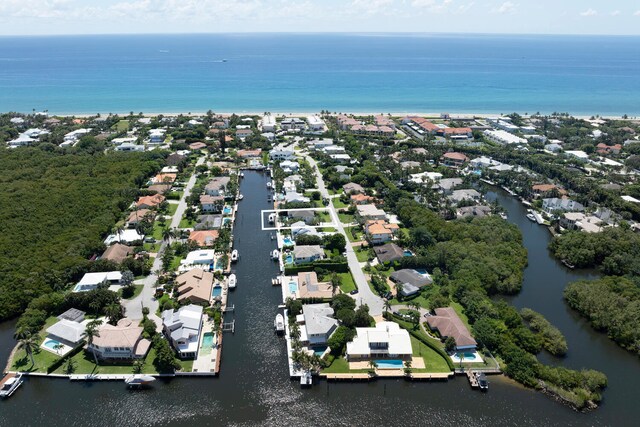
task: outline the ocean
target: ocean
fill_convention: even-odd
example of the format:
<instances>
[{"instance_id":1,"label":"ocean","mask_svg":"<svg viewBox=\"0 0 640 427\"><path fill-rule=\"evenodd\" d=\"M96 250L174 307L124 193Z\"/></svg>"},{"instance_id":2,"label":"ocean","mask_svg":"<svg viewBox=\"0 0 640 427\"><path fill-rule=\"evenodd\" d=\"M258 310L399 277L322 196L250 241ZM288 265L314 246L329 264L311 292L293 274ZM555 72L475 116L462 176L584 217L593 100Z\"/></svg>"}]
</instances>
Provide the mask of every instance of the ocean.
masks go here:
<instances>
[{"instance_id":1,"label":"ocean","mask_svg":"<svg viewBox=\"0 0 640 427\"><path fill-rule=\"evenodd\" d=\"M566 112L577 115L640 115L640 37L419 34L200 34L196 35L130 35L27 37L0 37L0 111L26 112L47 110L59 114L187 112L315 112L319 110L386 113L421 112L487 113L536 113Z\"/></svg>"}]
</instances>

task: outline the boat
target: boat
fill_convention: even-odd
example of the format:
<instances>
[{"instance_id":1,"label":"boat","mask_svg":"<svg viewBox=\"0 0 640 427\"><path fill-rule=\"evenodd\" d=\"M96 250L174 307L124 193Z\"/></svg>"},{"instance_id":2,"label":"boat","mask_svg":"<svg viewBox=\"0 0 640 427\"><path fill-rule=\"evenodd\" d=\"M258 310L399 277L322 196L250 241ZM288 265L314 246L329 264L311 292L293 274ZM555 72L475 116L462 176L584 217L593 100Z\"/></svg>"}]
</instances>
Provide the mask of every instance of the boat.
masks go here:
<instances>
[{"instance_id":1,"label":"boat","mask_svg":"<svg viewBox=\"0 0 640 427\"><path fill-rule=\"evenodd\" d=\"M7 398L11 396L15 391L23 382L21 373L10 373L0 380L0 398Z\"/></svg>"},{"instance_id":2,"label":"boat","mask_svg":"<svg viewBox=\"0 0 640 427\"><path fill-rule=\"evenodd\" d=\"M274 260L278 260L280 255L278 249L274 249L271 254L271 258Z\"/></svg>"},{"instance_id":3,"label":"boat","mask_svg":"<svg viewBox=\"0 0 640 427\"><path fill-rule=\"evenodd\" d=\"M312 386L313 382L313 380L312 375L310 371L307 371L302 374L300 378L300 382L301 388L307 388Z\"/></svg>"},{"instance_id":4,"label":"boat","mask_svg":"<svg viewBox=\"0 0 640 427\"><path fill-rule=\"evenodd\" d=\"M230 289L234 289L235 288L237 284L237 280L236 275L232 273L232 274L229 275L228 282L228 286Z\"/></svg>"},{"instance_id":5,"label":"boat","mask_svg":"<svg viewBox=\"0 0 640 427\"><path fill-rule=\"evenodd\" d=\"M237 249L234 249L231 254L231 261L233 262L237 262L239 258L239 253Z\"/></svg>"},{"instance_id":6,"label":"boat","mask_svg":"<svg viewBox=\"0 0 640 427\"><path fill-rule=\"evenodd\" d=\"M486 376L483 372L478 372L474 375L476 375L478 386L479 387L481 391L488 391L489 385L489 383Z\"/></svg>"},{"instance_id":7,"label":"boat","mask_svg":"<svg viewBox=\"0 0 640 427\"><path fill-rule=\"evenodd\" d=\"M153 376L149 375L139 374L135 374L128 377L124 380L127 386L131 387L140 386L144 386L148 385L156 380Z\"/></svg>"},{"instance_id":8,"label":"boat","mask_svg":"<svg viewBox=\"0 0 640 427\"><path fill-rule=\"evenodd\" d=\"M278 313L274 321L274 327L277 334L283 334L285 330L284 322L284 318L282 314Z\"/></svg>"},{"instance_id":9,"label":"boat","mask_svg":"<svg viewBox=\"0 0 640 427\"><path fill-rule=\"evenodd\" d=\"M275 213L271 213L268 218L268 222L271 224L275 223L276 215Z\"/></svg>"},{"instance_id":10,"label":"boat","mask_svg":"<svg viewBox=\"0 0 640 427\"><path fill-rule=\"evenodd\" d=\"M240 178L244 178L244 173L242 172L239 174Z\"/></svg>"},{"instance_id":11,"label":"boat","mask_svg":"<svg viewBox=\"0 0 640 427\"><path fill-rule=\"evenodd\" d=\"M507 220L508 218L507 213L503 212L502 211L499 215L502 219Z\"/></svg>"},{"instance_id":12,"label":"boat","mask_svg":"<svg viewBox=\"0 0 640 427\"><path fill-rule=\"evenodd\" d=\"M528 213L526 216L528 219L534 222L537 222L535 217L533 213Z\"/></svg>"},{"instance_id":13,"label":"boat","mask_svg":"<svg viewBox=\"0 0 640 427\"><path fill-rule=\"evenodd\" d=\"M271 188L272 185L270 181L268 183L267 181L267 185L266 183L267 188Z\"/></svg>"},{"instance_id":14,"label":"boat","mask_svg":"<svg viewBox=\"0 0 640 427\"><path fill-rule=\"evenodd\" d=\"M239 200L243 200L244 197L243 194L239 194L238 199Z\"/></svg>"}]
</instances>

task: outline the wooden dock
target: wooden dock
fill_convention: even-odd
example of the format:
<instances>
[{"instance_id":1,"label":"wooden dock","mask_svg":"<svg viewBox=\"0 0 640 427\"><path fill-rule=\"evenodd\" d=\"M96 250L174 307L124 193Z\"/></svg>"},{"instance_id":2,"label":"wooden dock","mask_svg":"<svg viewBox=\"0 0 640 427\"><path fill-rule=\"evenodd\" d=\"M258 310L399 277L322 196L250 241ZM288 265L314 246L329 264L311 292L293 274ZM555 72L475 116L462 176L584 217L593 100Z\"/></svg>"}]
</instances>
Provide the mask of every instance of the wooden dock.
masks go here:
<instances>
[{"instance_id":1,"label":"wooden dock","mask_svg":"<svg viewBox=\"0 0 640 427\"><path fill-rule=\"evenodd\" d=\"M466 374L470 384L472 388L479 388L479 384L476 376L474 372L472 371L467 371Z\"/></svg>"}]
</instances>

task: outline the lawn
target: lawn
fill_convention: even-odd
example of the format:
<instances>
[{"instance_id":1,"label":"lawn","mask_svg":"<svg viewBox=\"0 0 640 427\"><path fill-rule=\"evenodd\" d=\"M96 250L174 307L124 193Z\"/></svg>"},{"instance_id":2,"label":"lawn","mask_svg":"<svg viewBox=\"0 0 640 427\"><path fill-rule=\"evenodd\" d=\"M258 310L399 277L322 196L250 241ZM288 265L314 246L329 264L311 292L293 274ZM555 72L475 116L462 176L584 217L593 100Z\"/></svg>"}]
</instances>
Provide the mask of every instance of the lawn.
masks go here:
<instances>
[{"instance_id":1,"label":"lawn","mask_svg":"<svg viewBox=\"0 0 640 427\"><path fill-rule=\"evenodd\" d=\"M361 228L359 227L345 227L345 230L348 240L353 243L354 242L358 242L362 241L363 233ZM355 233L355 238L354 236Z\"/></svg>"},{"instance_id":2,"label":"lawn","mask_svg":"<svg viewBox=\"0 0 640 427\"><path fill-rule=\"evenodd\" d=\"M315 213L315 218L321 223L331 222L331 218L329 212L317 211Z\"/></svg>"},{"instance_id":3,"label":"lawn","mask_svg":"<svg viewBox=\"0 0 640 427\"><path fill-rule=\"evenodd\" d=\"M177 270L180 265L181 260L185 259L183 258L185 257L174 256L171 262L169 269L169 271L177 271Z\"/></svg>"},{"instance_id":4,"label":"lawn","mask_svg":"<svg viewBox=\"0 0 640 427\"><path fill-rule=\"evenodd\" d=\"M135 285L134 292L129 298L124 298L128 300L133 299L140 295L144 287L144 285ZM118 293L122 299L122 289L120 289Z\"/></svg>"},{"instance_id":5,"label":"lawn","mask_svg":"<svg viewBox=\"0 0 640 427\"><path fill-rule=\"evenodd\" d=\"M355 217L354 215L341 212L340 213L339 211L338 216L340 220L343 224L350 224L354 222L355 222Z\"/></svg>"},{"instance_id":6,"label":"lawn","mask_svg":"<svg viewBox=\"0 0 640 427\"><path fill-rule=\"evenodd\" d=\"M414 337L410 335L412 347L414 357L422 357L425 364L425 369L412 369L413 372L420 373L432 373L451 372L446 360L441 355L431 348L424 344Z\"/></svg>"},{"instance_id":7,"label":"lawn","mask_svg":"<svg viewBox=\"0 0 640 427\"><path fill-rule=\"evenodd\" d=\"M194 220L188 220L187 218L183 217L180 222L179 224L179 228L183 229L190 228L194 228L196 224L196 221Z\"/></svg>"},{"instance_id":8,"label":"lawn","mask_svg":"<svg viewBox=\"0 0 640 427\"><path fill-rule=\"evenodd\" d=\"M153 225L153 230L152 237L156 239L157 241L161 241L163 238L162 232L164 227L161 225L159 221L155 221ZM168 226L168 223L166 223L165 226Z\"/></svg>"},{"instance_id":9,"label":"lawn","mask_svg":"<svg viewBox=\"0 0 640 427\"><path fill-rule=\"evenodd\" d=\"M32 366L30 358L24 349L18 350L15 354L11 368L12 370L26 372L46 372L48 367L54 362L59 359L59 356L38 347L38 348L34 350L33 356L34 360L34 365ZM43 340L46 334L40 334Z\"/></svg>"},{"instance_id":10,"label":"lawn","mask_svg":"<svg viewBox=\"0 0 640 427\"><path fill-rule=\"evenodd\" d=\"M342 194L342 188L335 189L331 188L329 188L327 189L330 195Z\"/></svg>"},{"instance_id":11,"label":"lawn","mask_svg":"<svg viewBox=\"0 0 640 427\"><path fill-rule=\"evenodd\" d=\"M337 231L335 228L331 227L321 227L317 229L319 232L332 233L336 233Z\"/></svg>"},{"instance_id":12,"label":"lawn","mask_svg":"<svg viewBox=\"0 0 640 427\"><path fill-rule=\"evenodd\" d=\"M359 262L366 262L373 258L371 249L367 247L365 248L360 247L356 247L355 246L354 251Z\"/></svg>"},{"instance_id":13,"label":"lawn","mask_svg":"<svg viewBox=\"0 0 640 427\"><path fill-rule=\"evenodd\" d=\"M348 362L345 358L341 356L334 359L333 363L328 367L323 369L322 372L327 373L365 373L369 370L350 370Z\"/></svg>"},{"instance_id":14,"label":"lawn","mask_svg":"<svg viewBox=\"0 0 640 427\"><path fill-rule=\"evenodd\" d=\"M339 209L348 207L348 205L341 201L340 198L333 198L332 201L333 204L336 209Z\"/></svg>"},{"instance_id":15,"label":"lawn","mask_svg":"<svg viewBox=\"0 0 640 427\"><path fill-rule=\"evenodd\" d=\"M178 203L167 203L167 215L173 216L175 213L177 209L178 205Z\"/></svg>"},{"instance_id":16,"label":"lawn","mask_svg":"<svg viewBox=\"0 0 640 427\"><path fill-rule=\"evenodd\" d=\"M160 248L160 243L144 243L143 245L143 249L148 252L153 253L157 253Z\"/></svg>"},{"instance_id":17,"label":"lawn","mask_svg":"<svg viewBox=\"0 0 640 427\"><path fill-rule=\"evenodd\" d=\"M120 120L119 122L115 124L116 131L119 132L123 132L128 131L129 127L129 123L130 124L128 120Z\"/></svg>"},{"instance_id":18,"label":"lawn","mask_svg":"<svg viewBox=\"0 0 640 427\"><path fill-rule=\"evenodd\" d=\"M352 276L350 272L345 272L347 273L338 273L338 277L339 276L341 280L341 284L340 288L342 292L347 293L351 291L356 289L356 286Z\"/></svg>"}]
</instances>

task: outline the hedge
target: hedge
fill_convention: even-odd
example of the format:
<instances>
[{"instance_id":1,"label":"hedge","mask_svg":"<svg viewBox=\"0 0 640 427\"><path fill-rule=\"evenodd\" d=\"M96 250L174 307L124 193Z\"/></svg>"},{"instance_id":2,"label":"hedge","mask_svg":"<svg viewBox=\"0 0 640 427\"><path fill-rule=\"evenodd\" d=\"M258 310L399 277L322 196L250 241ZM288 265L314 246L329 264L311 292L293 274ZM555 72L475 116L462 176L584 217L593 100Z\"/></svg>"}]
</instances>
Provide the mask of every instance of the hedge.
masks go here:
<instances>
[{"instance_id":1,"label":"hedge","mask_svg":"<svg viewBox=\"0 0 640 427\"><path fill-rule=\"evenodd\" d=\"M409 332L409 334L427 346L435 351L442 356L451 370L454 371L455 367L453 363L449 357L444 350L434 343L426 339L411 329L405 326L402 321L396 321L401 327ZM394 315L388 312L384 312L383 316L386 320L390 320L392 321L397 320L401 320Z\"/></svg>"},{"instance_id":2,"label":"hedge","mask_svg":"<svg viewBox=\"0 0 640 427\"><path fill-rule=\"evenodd\" d=\"M49 365L47 369L47 374L49 374L53 372L57 369L68 359L74 356L84 349L84 341L82 341L82 343L78 345L78 346L68 353L62 357L58 359Z\"/></svg>"},{"instance_id":3,"label":"hedge","mask_svg":"<svg viewBox=\"0 0 640 427\"><path fill-rule=\"evenodd\" d=\"M349 271L348 264L344 263L327 262L315 261L317 262L308 263L303 265L291 266L285 266L285 275L296 275L297 273L304 272L315 271L319 268L340 273L345 273Z\"/></svg>"}]
</instances>

